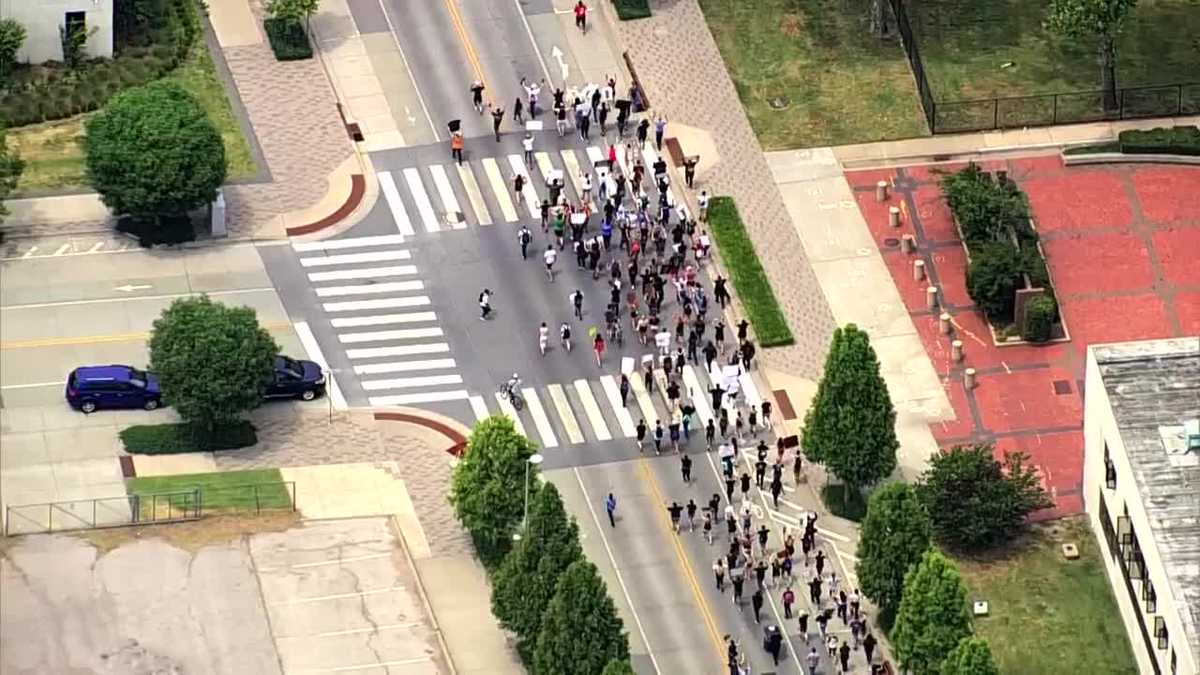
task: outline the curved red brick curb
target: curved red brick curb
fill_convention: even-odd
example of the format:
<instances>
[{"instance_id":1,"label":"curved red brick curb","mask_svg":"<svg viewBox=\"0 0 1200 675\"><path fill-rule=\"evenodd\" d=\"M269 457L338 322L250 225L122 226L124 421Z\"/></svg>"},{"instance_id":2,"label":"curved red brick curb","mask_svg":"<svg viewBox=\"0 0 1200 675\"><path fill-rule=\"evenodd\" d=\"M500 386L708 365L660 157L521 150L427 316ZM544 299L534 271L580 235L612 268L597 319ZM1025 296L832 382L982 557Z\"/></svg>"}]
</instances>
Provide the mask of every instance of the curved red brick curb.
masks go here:
<instances>
[{"instance_id":1,"label":"curved red brick curb","mask_svg":"<svg viewBox=\"0 0 1200 675\"><path fill-rule=\"evenodd\" d=\"M287 228L285 229L287 236L297 236L311 234L336 224L346 217L356 209L362 201L365 194L366 184L364 174L351 174L351 193L345 202L336 210L330 214L318 220L308 224Z\"/></svg>"},{"instance_id":2,"label":"curved red brick curb","mask_svg":"<svg viewBox=\"0 0 1200 675\"><path fill-rule=\"evenodd\" d=\"M374 419L378 421L399 421L411 423L431 429L444 435L452 441L453 445L447 449L448 453L456 457L461 457L467 444L467 438L457 430L439 421L416 415L397 412L379 412L374 414Z\"/></svg>"}]
</instances>

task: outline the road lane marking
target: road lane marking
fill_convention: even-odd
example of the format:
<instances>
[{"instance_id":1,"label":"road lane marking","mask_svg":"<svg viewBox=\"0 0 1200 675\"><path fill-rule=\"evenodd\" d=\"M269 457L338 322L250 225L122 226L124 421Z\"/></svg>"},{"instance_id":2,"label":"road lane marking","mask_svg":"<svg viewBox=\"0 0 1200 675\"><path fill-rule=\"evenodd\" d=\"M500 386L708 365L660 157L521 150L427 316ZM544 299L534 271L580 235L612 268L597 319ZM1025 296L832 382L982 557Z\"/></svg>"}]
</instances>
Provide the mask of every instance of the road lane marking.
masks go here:
<instances>
[{"instance_id":1,"label":"road lane marking","mask_svg":"<svg viewBox=\"0 0 1200 675\"><path fill-rule=\"evenodd\" d=\"M377 177L396 226L401 233L401 237L415 235L415 231L403 203L393 176L390 171L377 172Z\"/></svg>"},{"instance_id":2,"label":"road lane marking","mask_svg":"<svg viewBox=\"0 0 1200 675\"><path fill-rule=\"evenodd\" d=\"M694 367L688 363L683 370L683 379L687 395L696 411L701 422L705 425L714 417L709 402L709 393L700 383Z\"/></svg>"},{"instance_id":3,"label":"road lane marking","mask_svg":"<svg viewBox=\"0 0 1200 675\"><path fill-rule=\"evenodd\" d=\"M37 348L91 344L113 343L149 340L151 332L132 332L130 333L52 338L44 338L4 342L0 343L0 350L7 350ZM289 322L271 322L260 325L268 331L276 331L291 328L293 324Z\"/></svg>"},{"instance_id":4,"label":"road lane marking","mask_svg":"<svg viewBox=\"0 0 1200 675\"><path fill-rule=\"evenodd\" d=\"M394 250L390 251L378 251L362 253L342 254L323 256L304 257L300 259L301 266L306 267L329 266L347 264L352 264L382 262L411 259L411 253L406 250Z\"/></svg>"},{"instance_id":5,"label":"road lane marking","mask_svg":"<svg viewBox=\"0 0 1200 675\"><path fill-rule=\"evenodd\" d=\"M524 163L521 155L511 154L507 156L514 174L520 175L524 177L524 185L522 191L522 196L525 201L531 217L536 219L540 217L540 201L527 168Z\"/></svg>"},{"instance_id":6,"label":"road lane marking","mask_svg":"<svg viewBox=\"0 0 1200 675\"><path fill-rule=\"evenodd\" d=\"M512 422L516 431L527 438L529 438L516 410L505 396L498 392L494 394L503 414L509 418Z\"/></svg>"},{"instance_id":7,"label":"road lane marking","mask_svg":"<svg viewBox=\"0 0 1200 675\"><path fill-rule=\"evenodd\" d=\"M444 168L441 164L433 164L428 167L433 179L440 201L443 206L443 211L446 215L445 221L449 223L455 229L462 229L466 227L465 222L452 220L454 214L462 215L462 211Z\"/></svg>"},{"instance_id":8,"label":"road lane marking","mask_svg":"<svg viewBox=\"0 0 1200 675\"><path fill-rule=\"evenodd\" d=\"M438 337L443 337L443 330L438 327L427 327L424 328L399 329L342 334L338 334L339 343L351 344L378 341Z\"/></svg>"},{"instance_id":9,"label":"road lane marking","mask_svg":"<svg viewBox=\"0 0 1200 675\"><path fill-rule=\"evenodd\" d=\"M555 169L548 152L539 151L534 153L534 157L535 163L543 177L548 178Z\"/></svg>"},{"instance_id":10,"label":"road lane marking","mask_svg":"<svg viewBox=\"0 0 1200 675\"><path fill-rule=\"evenodd\" d=\"M754 382L749 372L744 372L738 377L741 387L741 391L748 405L755 409L761 409L762 399Z\"/></svg>"},{"instance_id":11,"label":"road lane marking","mask_svg":"<svg viewBox=\"0 0 1200 675\"><path fill-rule=\"evenodd\" d=\"M456 165L458 172L479 225L491 225L493 221L488 211L481 190L469 163Z\"/></svg>"},{"instance_id":12,"label":"road lane marking","mask_svg":"<svg viewBox=\"0 0 1200 675\"><path fill-rule=\"evenodd\" d=\"M409 405L413 404L459 400L465 400L469 398L469 393L465 390L444 391L393 395L367 398L370 405L380 407Z\"/></svg>"},{"instance_id":13,"label":"road lane marking","mask_svg":"<svg viewBox=\"0 0 1200 675\"><path fill-rule=\"evenodd\" d=\"M649 173L650 179L654 181L653 166L657 161L659 156L651 144L647 143L642 150L645 168ZM669 206L674 206L676 203L674 194L672 189L669 185L666 191Z\"/></svg>"},{"instance_id":14,"label":"road lane marking","mask_svg":"<svg viewBox=\"0 0 1200 675\"><path fill-rule=\"evenodd\" d=\"M406 237L399 235L378 235L309 242L292 242L291 246L295 252L308 252L345 249L376 246L393 245L401 245L406 241ZM390 180L390 172L383 172L379 174L388 173Z\"/></svg>"},{"instance_id":15,"label":"road lane marking","mask_svg":"<svg viewBox=\"0 0 1200 675\"><path fill-rule=\"evenodd\" d=\"M379 278L417 274L417 268L413 265L392 266L329 271L308 273L309 280L313 282L320 282L344 280Z\"/></svg>"},{"instance_id":16,"label":"road lane marking","mask_svg":"<svg viewBox=\"0 0 1200 675\"><path fill-rule=\"evenodd\" d=\"M534 420L535 426L541 439L541 445L545 448L558 447L558 442L551 424L539 399L536 390L530 387L524 387L522 391L526 407Z\"/></svg>"},{"instance_id":17,"label":"road lane marking","mask_svg":"<svg viewBox=\"0 0 1200 675\"><path fill-rule=\"evenodd\" d=\"M646 389L642 377L637 372L629 377L635 398L648 427L652 430L658 420L658 416L654 407L652 398Z\"/></svg>"},{"instance_id":18,"label":"road lane marking","mask_svg":"<svg viewBox=\"0 0 1200 675\"><path fill-rule=\"evenodd\" d=\"M275 293L276 289L272 287L262 287L258 288L239 289L220 291L210 291L202 293L188 293L124 296L120 297L38 303L7 305L2 307L5 311L10 311L96 304L108 304L112 303L197 297L201 295L215 296L238 295L256 293Z\"/></svg>"},{"instance_id":19,"label":"road lane marking","mask_svg":"<svg viewBox=\"0 0 1200 675\"><path fill-rule=\"evenodd\" d=\"M494 158L489 157L482 160L485 173L494 195L500 206L502 214L506 222L512 222L518 220L518 215L508 192L508 185L505 181L498 165Z\"/></svg>"},{"instance_id":20,"label":"road lane marking","mask_svg":"<svg viewBox=\"0 0 1200 675\"><path fill-rule=\"evenodd\" d=\"M574 382L574 387L579 398L582 402L585 411L596 438L601 441L607 441L613 439L587 380L577 378Z\"/></svg>"},{"instance_id":21,"label":"road lane marking","mask_svg":"<svg viewBox=\"0 0 1200 675\"><path fill-rule=\"evenodd\" d=\"M300 321L293 324L294 329L309 359L318 364L325 373L327 378L326 389L333 408L339 410L347 410L348 406L346 400L322 351L320 346L307 322Z\"/></svg>"},{"instance_id":22,"label":"road lane marking","mask_svg":"<svg viewBox=\"0 0 1200 675\"><path fill-rule=\"evenodd\" d=\"M334 312L404 308L430 305L429 296L411 296L409 297L335 302L322 304L324 311L332 313Z\"/></svg>"},{"instance_id":23,"label":"road lane marking","mask_svg":"<svg viewBox=\"0 0 1200 675\"><path fill-rule=\"evenodd\" d=\"M334 318L329 321L334 328L344 328L374 326L395 324L429 322L437 320L436 314L431 311L428 312L416 312L352 317Z\"/></svg>"},{"instance_id":24,"label":"road lane marking","mask_svg":"<svg viewBox=\"0 0 1200 675\"><path fill-rule=\"evenodd\" d=\"M351 349L346 350L347 357L351 359L359 359L404 356L423 354L445 353L450 351L448 343L428 343L424 344L382 347Z\"/></svg>"},{"instance_id":25,"label":"road lane marking","mask_svg":"<svg viewBox=\"0 0 1200 675\"><path fill-rule=\"evenodd\" d=\"M321 287L313 288L317 297L337 297L350 295L377 294L423 290L424 286L423 282L418 280L413 281L391 282L372 284Z\"/></svg>"},{"instance_id":26,"label":"road lane marking","mask_svg":"<svg viewBox=\"0 0 1200 675\"><path fill-rule=\"evenodd\" d=\"M352 367L356 375L369 375L443 369L456 367L456 361L451 358L438 359L416 360L410 361L377 363L359 365Z\"/></svg>"},{"instance_id":27,"label":"road lane marking","mask_svg":"<svg viewBox=\"0 0 1200 675\"><path fill-rule=\"evenodd\" d=\"M362 381L361 385L365 391L371 391L445 385L462 383L462 376L455 374L449 375L435 375Z\"/></svg>"},{"instance_id":28,"label":"road lane marking","mask_svg":"<svg viewBox=\"0 0 1200 675\"><path fill-rule=\"evenodd\" d=\"M428 195L421 180L419 172L416 168L407 168L403 170L405 181L414 200L426 231L431 233L439 231L439 223Z\"/></svg>"},{"instance_id":29,"label":"road lane marking","mask_svg":"<svg viewBox=\"0 0 1200 675\"><path fill-rule=\"evenodd\" d=\"M571 444L581 444L585 440L580 427L572 412L563 387L558 384L552 384L547 387L555 409L566 431Z\"/></svg>"},{"instance_id":30,"label":"road lane marking","mask_svg":"<svg viewBox=\"0 0 1200 675\"><path fill-rule=\"evenodd\" d=\"M618 421L619 426L624 437L629 438L636 435L636 426L629 412L621 402L619 387L612 375L605 375L600 378L602 387L613 411Z\"/></svg>"},{"instance_id":31,"label":"road lane marking","mask_svg":"<svg viewBox=\"0 0 1200 675\"><path fill-rule=\"evenodd\" d=\"M469 400L473 413L478 421L481 421L490 417L490 413L486 405L485 399L481 396L477 395L471 395Z\"/></svg>"}]
</instances>

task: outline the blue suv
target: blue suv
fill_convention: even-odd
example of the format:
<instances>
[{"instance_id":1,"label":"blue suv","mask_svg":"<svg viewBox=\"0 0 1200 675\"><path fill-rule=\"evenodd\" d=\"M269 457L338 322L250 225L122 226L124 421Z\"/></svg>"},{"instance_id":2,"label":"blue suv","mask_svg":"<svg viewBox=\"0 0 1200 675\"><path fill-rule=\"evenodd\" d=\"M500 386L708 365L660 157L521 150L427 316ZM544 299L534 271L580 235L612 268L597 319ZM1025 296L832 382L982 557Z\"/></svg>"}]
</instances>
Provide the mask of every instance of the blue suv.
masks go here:
<instances>
[{"instance_id":1,"label":"blue suv","mask_svg":"<svg viewBox=\"0 0 1200 675\"><path fill-rule=\"evenodd\" d=\"M67 380L65 393L68 403L74 408L88 414L100 408L141 408L152 411L161 405L161 392L158 380L155 376L144 371L125 365L79 367L71 372Z\"/></svg>"}]
</instances>

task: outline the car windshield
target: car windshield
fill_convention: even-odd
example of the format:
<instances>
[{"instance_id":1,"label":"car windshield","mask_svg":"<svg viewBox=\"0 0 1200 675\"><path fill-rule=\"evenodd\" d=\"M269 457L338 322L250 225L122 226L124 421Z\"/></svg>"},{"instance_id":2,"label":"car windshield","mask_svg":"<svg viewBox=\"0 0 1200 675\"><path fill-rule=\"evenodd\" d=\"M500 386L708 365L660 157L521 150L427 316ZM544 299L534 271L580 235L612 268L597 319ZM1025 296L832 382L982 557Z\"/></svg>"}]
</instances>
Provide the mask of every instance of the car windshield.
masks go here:
<instances>
[{"instance_id":1,"label":"car windshield","mask_svg":"<svg viewBox=\"0 0 1200 675\"><path fill-rule=\"evenodd\" d=\"M277 367L281 370L285 371L294 378L299 379L303 379L303 369L300 363L288 357L280 355L277 361Z\"/></svg>"},{"instance_id":2,"label":"car windshield","mask_svg":"<svg viewBox=\"0 0 1200 675\"><path fill-rule=\"evenodd\" d=\"M129 384L137 388L145 389L147 385L147 372L131 368L130 371L130 375Z\"/></svg>"}]
</instances>

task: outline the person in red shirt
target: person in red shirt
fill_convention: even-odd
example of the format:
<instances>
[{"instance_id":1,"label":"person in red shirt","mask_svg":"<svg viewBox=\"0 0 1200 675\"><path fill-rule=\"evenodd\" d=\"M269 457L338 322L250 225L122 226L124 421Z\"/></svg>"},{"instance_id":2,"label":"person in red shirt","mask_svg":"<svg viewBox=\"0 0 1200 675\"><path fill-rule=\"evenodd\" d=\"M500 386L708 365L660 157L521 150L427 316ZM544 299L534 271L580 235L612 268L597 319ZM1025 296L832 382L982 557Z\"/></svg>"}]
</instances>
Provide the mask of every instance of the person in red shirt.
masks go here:
<instances>
[{"instance_id":1,"label":"person in red shirt","mask_svg":"<svg viewBox=\"0 0 1200 675\"><path fill-rule=\"evenodd\" d=\"M593 347L596 357L597 365L602 366L602 360L606 345L602 335L597 333L594 339Z\"/></svg>"},{"instance_id":2,"label":"person in red shirt","mask_svg":"<svg viewBox=\"0 0 1200 675\"><path fill-rule=\"evenodd\" d=\"M574 13L576 26L583 32L586 32L586 17L588 9L583 0L579 0L574 8Z\"/></svg>"}]
</instances>

